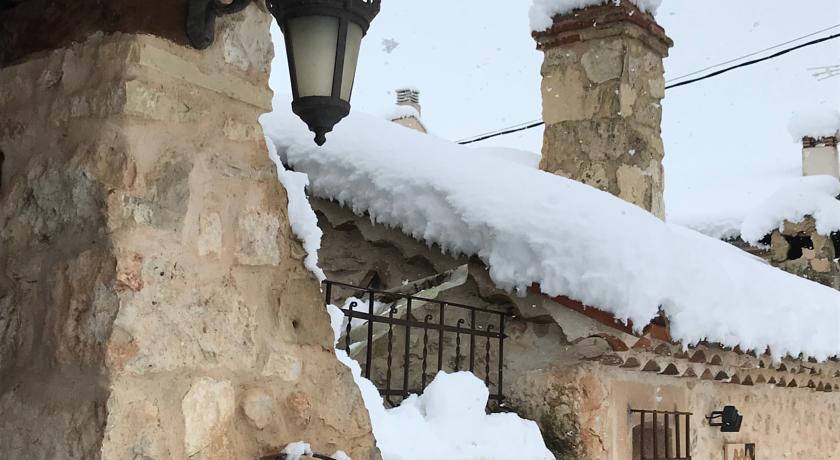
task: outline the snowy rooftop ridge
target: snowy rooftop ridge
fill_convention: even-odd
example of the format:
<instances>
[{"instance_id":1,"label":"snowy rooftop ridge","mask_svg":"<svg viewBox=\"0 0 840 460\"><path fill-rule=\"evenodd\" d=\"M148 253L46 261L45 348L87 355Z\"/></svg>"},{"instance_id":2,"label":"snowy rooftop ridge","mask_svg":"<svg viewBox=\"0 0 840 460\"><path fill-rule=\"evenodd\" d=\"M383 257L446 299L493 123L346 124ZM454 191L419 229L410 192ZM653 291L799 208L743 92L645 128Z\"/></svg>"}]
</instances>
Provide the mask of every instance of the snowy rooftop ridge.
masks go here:
<instances>
[{"instance_id":1,"label":"snowy rooftop ridge","mask_svg":"<svg viewBox=\"0 0 840 460\"><path fill-rule=\"evenodd\" d=\"M611 2L617 5L623 0L534 0L529 12L530 25L532 30L537 32L545 30L551 27L554 16L568 13L576 9L580 9L591 6L606 4ZM625 0L633 3L643 12L649 12L653 16L663 0Z\"/></svg>"},{"instance_id":2,"label":"snowy rooftop ridge","mask_svg":"<svg viewBox=\"0 0 840 460\"><path fill-rule=\"evenodd\" d=\"M837 198L840 194L840 181L830 176L810 176L799 178L788 185L781 188L756 209L746 216L741 226L741 237L746 241L752 244L756 244L769 233L780 228L785 220L792 222L801 222L805 216L812 216L816 223L816 229L819 234L827 236L836 231L840 231L840 202Z\"/></svg>"},{"instance_id":3,"label":"snowy rooftop ridge","mask_svg":"<svg viewBox=\"0 0 840 460\"><path fill-rule=\"evenodd\" d=\"M567 296L643 326L659 313L660 306L669 318L673 338L689 345L704 340L763 351L768 345L775 356L806 354L821 360L840 353L840 292L778 270L730 245L679 226L666 224L643 210L596 189L534 168L531 164L403 129L379 118L355 113L340 124L324 148L315 147L305 127L289 113L274 113L262 118L267 134L276 144L281 159L310 178L310 194L335 200L361 214L367 211L373 220L453 252L479 256L487 264L491 278L501 289L522 290L537 282L545 294Z\"/></svg>"},{"instance_id":4,"label":"snowy rooftop ridge","mask_svg":"<svg viewBox=\"0 0 840 460\"><path fill-rule=\"evenodd\" d=\"M729 239L740 238L755 246L759 246L762 239L773 231L781 228L785 221L800 222L807 216L813 217L816 223L818 233L825 236L840 230L840 202L837 198L840 194L840 181L831 176L800 176L786 179L784 184L771 193L767 193L765 198L752 208L742 212L723 212L713 216L702 214L696 216L682 215L680 224L716 239Z\"/></svg>"}]
</instances>

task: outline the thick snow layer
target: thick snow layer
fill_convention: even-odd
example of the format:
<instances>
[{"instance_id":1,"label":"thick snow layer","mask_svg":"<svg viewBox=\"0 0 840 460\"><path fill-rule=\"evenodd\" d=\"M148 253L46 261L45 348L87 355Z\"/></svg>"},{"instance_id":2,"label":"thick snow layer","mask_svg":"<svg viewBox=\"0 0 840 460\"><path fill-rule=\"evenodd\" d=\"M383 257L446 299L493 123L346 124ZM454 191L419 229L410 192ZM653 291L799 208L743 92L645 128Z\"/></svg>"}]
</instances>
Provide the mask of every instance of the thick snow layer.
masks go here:
<instances>
[{"instance_id":1,"label":"thick snow layer","mask_svg":"<svg viewBox=\"0 0 840 460\"><path fill-rule=\"evenodd\" d=\"M822 360L840 352L840 292L770 267L730 245L679 226L668 225L644 211L597 189L519 163L398 127L386 121L362 114L353 114L335 128L324 148L316 148L304 126L292 115L279 111L264 119L267 134L277 145L280 157L295 170L309 175L311 194L333 199L361 214L367 212L374 221L395 227L416 238L440 245L446 251L478 256L488 265L490 275L498 287L521 291L537 282L546 295L565 295L632 321L642 328L663 309L670 318L673 337L690 344L704 339L748 350L770 346L775 356L806 354Z\"/></svg>"},{"instance_id":2,"label":"thick snow layer","mask_svg":"<svg viewBox=\"0 0 840 460\"><path fill-rule=\"evenodd\" d=\"M801 111L794 114L788 127L790 133L794 140L798 142L804 137L811 137L815 138L835 136L840 128L840 111L831 109L824 109L815 111Z\"/></svg>"},{"instance_id":3,"label":"thick snow layer","mask_svg":"<svg viewBox=\"0 0 840 460\"><path fill-rule=\"evenodd\" d=\"M270 158L276 163L279 180L286 190L288 198L288 216L293 232L300 238L307 253L304 263L307 269L311 271L319 281L323 281L327 278L318 264L318 256L317 252L320 248L323 231L318 227L317 218L305 194L305 189L309 182L306 174L286 170L277 155L276 149L272 141L266 137Z\"/></svg>"},{"instance_id":4,"label":"thick snow layer","mask_svg":"<svg viewBox=\"0 0 840 460\"><path fill-rule=\"evenodd\" d=\"M369 412L374 435L384 460L421 460L436 459L459 460L507 460L512 459L543 460L554 459L553 455L547 450L536 422L522 419L514 413L485 414L489 391L482 381L468 371L449 374L440 371L421 396L411 395L396 408L385 409L383 401L374 385L362 376L357 362L351 359L341 350L336 350L339 360L350 368L355 381L359 386L366 406Z\"/></svg>"},{"instance_id":5,"label":"thick snow layer","mask_svg":"<svg viewBox=\"0 0 840 460\"><path fill-rule=\"evenodd\" d=\"M541 31L549 28L552 24L552 18L557 15L565 14L574 10L584 8L590 6L604 4L611 2L618 4L621 0L534 0L529 12L531 29L535 31ZM633 3L637 5L642 12L649 12L654 15L663 0L629 0Z\"/></svg>"},{"instance_id":6,"label":"thick snow layer","mask_svg":"<svg viewBox=\"0 0 840 460\"><path fill-rule=\"evenodd\" d=\"M799 222L807 215L814 217L817 232L825 236L840 229L840 202L837 198L840 194L840 181L830 176L811 176L800 178L791 184L780 189L769 197L766 201L745 218L741 230L741 235L744 240L756 245L764 236L781 226L784 221Z\"/></svg>"}]
</instances>

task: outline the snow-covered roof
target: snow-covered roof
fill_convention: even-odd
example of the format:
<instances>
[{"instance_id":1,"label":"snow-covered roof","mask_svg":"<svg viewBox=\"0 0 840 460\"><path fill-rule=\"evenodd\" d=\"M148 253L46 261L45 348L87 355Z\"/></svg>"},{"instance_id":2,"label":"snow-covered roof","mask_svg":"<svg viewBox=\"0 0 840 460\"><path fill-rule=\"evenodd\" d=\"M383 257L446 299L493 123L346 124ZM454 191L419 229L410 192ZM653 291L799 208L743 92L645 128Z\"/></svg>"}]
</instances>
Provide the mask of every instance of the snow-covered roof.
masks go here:
<instances>
[{"instance_id":1,"label":"snow-covered roof","mask_svg":"<svg viewBox=\"0 0 840 460\"><path fill-rule=\"evenodd\" d=\"M822 235L829 235L833 232L840 230L840 202L837 198L840 194L840 181L830 176L810 176L799 178L770 196L766 201L745 217L741 227L740 234L743 239L749 243L756 244L769 233L776 229L780 229L784 221L799 222L806 216L814 217L817 232Z\"/></svg>"},{"instance_id":2,"label":"snow-covered roof","mask_svg":"<svg viewBox=\"0 0 840 460\"><path fill-rule=\"evenodd\" d=\"M781 228L785 221L800 222L807 216L813 217L817 225L817 232L823 235L829 235L833 232L840 231L840 202L837 198L840 194L840 181L831 176L783 177L782 185L773 191L762 190L765 198L753 206L736 211L710 213L705 207L693 215L690 210L681 210L679 223L711 237L719 239L729 239L740 238L749 243L758 246L763 238L774 230Z\"/></svg>"},{"instance_id":3,"label":"snow-covered roof","mask_svg":"<svg viewBox=\"0 0 840 460\"><path fill-rule=\"evenodd\" d=\"M597 189L540 170L514 153L507 155L470 148L405 129L378 118L355 113L339 124L322 149L317 147L300 121L284 111L264 116L263 124L281 159L295 170L309 175L312 195L335 200L358 213L368 213L371 219L451 252L479 256L485 263L493 280L501 288L522 291L536 283L549 296L564 295L642 326L658 315L660 307L670 319L671 337L689 344L707 340L748 350L769 347L775 356L807 354L821 360L840 353L840 292L771 267L763 261L725 243L680 226L665 223L645 211Z\"/></svg>"}]
</instances>

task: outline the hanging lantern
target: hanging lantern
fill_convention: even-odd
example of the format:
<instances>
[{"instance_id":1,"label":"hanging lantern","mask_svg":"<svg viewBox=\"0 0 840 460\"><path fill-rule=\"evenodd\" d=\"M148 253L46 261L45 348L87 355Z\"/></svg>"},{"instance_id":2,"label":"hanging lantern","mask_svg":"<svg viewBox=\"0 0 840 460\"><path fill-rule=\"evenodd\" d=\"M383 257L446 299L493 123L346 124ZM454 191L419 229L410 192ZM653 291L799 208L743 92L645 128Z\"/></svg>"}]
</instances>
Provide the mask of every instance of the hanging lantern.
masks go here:
<instances>
[{"instance_id":1,"label":"hanging lantern","mask_svg":"<svg viewBox=\"0 0 840 460\"><path fill-rule=\"evenodd\" d=\"M284 34L293 94L292 111L302 119L315 134L315 143L323 145L326 133L330 132L339 121L349 114L351 97L361 42L369 27L370 23L379 12L381 0L266 0L267 5Z\"/></svg>"}]
</instances>

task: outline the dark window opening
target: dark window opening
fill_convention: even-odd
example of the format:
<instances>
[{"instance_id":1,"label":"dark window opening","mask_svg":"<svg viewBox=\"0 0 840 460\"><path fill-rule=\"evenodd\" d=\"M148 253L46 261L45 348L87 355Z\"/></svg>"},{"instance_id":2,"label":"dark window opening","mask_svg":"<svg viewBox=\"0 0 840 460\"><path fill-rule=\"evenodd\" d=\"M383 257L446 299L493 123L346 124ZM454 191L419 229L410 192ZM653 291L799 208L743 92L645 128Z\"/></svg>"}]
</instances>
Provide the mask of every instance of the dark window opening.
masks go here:
<instances>
[{"instance_id":1,"label":"dark window opening","mask_svg":"<svg viewBox=\"0 0 840 460\"><path fill-rule=\"evenodd\" d=\"M3 165L5 160L5 156L3 151L1 149L0 152L0 190L2 190L3 169Z\"/></svg>"},{"instance_id":2,"label":"dark window opening","mask_svg":"<svg viewBox=\"0 0 840 460\"><path fill-rule=\"evenodd\" d=\"M759 241L760 244L766 246L770 246L771 242L771 234L767 234L760 240Z\"/></svg>"},{"instance_id":3,"label":"dark window opening","mask_svg":"<svg viewBox=\"0 0 840 460\"><path fill-rule=\"evenodd\" d=\"M783 235L789 245L787 257L788 260L796 260L802 257L804 249L808 249L813 250L814 248L813 242L810 236L793 236Z\"/></svg>"},{"instance_id":4,"label":"dark window opening","mask_svg":"<svg viewBox=\"0 0 840 460\"><path fill-rule=\"evenodd\" d=\"M840 258L840 232L833 232L830 236L831 240L833 244L834 252L834 257L835 259Z\"/></svg>"},{"instance_id":5,"label":"dark window opening","mask_svg":"<svg viewBox=\"0 0 840 460\"><path fill-rule=\"evenodd\" d=\"M690 413L674 411L662 411L630 410L633 417L632 440L632 460L668 460L691 459L690 431Z\"/></svg>"},{"instance_id":6,"label":"dark window opening","mask_svg":"<svg viewBox=\"0 0 840 460\"><path fill-rule=\"evenodd\" d=\"M369 289L382 289L384 286L381 278L377 271L373 270L369 270L363 278L359 286Z\"/></svg>"}]
</instances>

